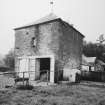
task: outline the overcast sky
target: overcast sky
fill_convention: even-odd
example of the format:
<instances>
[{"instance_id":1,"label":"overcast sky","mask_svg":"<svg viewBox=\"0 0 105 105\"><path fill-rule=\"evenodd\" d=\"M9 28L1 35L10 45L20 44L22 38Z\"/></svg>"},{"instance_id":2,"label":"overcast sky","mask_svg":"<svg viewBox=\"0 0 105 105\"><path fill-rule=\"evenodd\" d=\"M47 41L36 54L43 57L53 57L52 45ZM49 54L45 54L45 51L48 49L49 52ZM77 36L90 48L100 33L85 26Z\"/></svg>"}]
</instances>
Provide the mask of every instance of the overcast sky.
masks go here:
<instances>
[{"instance_id":1,"label":"overcast sky","mask_svg":"<svg viewBox=\"0 0 105 105\"><path fill-rule=\"evenodd\" d=\"M94 43L100 34L105 34L105 0L54 0L54 13L58 16L65 20L71 24L74 24L74 28L75 26L79 31L85 35L85 39L88 41L93 41ZM9 50L14 47L14 32L13 28L29 23L38 19L50 13L51 12L50 1L51 0L0 0L0 54L4 54L8 53Z\"/></svg>"}]
</instances>

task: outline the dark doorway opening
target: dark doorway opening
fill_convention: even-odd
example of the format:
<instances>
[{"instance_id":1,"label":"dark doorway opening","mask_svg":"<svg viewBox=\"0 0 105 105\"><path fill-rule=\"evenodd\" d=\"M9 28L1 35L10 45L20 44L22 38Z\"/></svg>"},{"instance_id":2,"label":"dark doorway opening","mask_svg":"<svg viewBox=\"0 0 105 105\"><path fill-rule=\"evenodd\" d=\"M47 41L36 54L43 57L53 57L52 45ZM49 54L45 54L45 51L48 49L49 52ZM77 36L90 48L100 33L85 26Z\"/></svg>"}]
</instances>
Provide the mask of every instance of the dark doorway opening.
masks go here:
<instances>
[{"instance_id":1,"label":"dark doorway opening","mask_svg":"<svg viewBox=\"0 0 105 105\"><path fill-rule=\"evenodd\" d=\"M40 58L40 80L45 81L49 81L50 77L50 58Z\"/></svg>"}]
</instances>

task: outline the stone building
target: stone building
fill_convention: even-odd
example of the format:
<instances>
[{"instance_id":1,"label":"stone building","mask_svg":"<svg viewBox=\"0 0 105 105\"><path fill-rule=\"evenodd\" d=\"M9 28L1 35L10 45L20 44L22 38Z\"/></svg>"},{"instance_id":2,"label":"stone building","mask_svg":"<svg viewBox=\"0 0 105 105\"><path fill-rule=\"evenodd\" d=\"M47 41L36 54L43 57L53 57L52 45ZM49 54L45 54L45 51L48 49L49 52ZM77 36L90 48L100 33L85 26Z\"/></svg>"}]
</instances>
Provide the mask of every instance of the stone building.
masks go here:
<instances>
[{"instance_id":1,"label":"stone building","mask_svg":"<svg viewBox=\"0 0 105 105\"><path fill-rule=\"evenodd\" d=\"M53 83L61 75L60 71L64 71L62 72L63 78L61 79L67 80L69 77L70 72L73 68L77 68L81 66L82 54L82 45L84 36L71 25L61 19L53 14L49 14L49 15L35 22L26 25L21 27L15 28L15 69L17 72L32 71L30 72L25 74L26 78L27 76L31 79L29 80L36 80L41 76L41 72L44 72L44 70L48 70L49 71L48 76L49 74L49 81ZM22 76L22 74L21 74L18 76Z\"/></svg>"}]
</instances>

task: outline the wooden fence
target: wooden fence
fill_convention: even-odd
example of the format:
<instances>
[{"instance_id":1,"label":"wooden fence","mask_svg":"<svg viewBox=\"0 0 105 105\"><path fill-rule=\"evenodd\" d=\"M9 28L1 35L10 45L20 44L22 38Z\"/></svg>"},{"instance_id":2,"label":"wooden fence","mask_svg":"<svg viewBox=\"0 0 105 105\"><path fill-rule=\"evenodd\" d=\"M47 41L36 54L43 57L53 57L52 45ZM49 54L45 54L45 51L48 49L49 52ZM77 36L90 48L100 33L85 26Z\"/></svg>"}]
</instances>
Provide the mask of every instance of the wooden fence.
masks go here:
<instances>
[{"instance_id":1,"label":"wooden fence","mask_svg":"<svg viewBox=\"0 0 105 105\"><path fill-rule=\"evenodd\" d=\"M81 74L81 79L84 80L94 81L101 82L105 82L105 72L93 71L82 71Z\"/></svg>"},{"instance_id":2,"label":"wooden fence","mask_svg":"<svg viewBox=\"0 0 105 105\"><path fill-rule=\"evenodd\" d=\"M28 74L32 73L35 73L35 71L26 71L22 72L1 72L0 75L0 87L11 86L15 85L16 82L20 82L24 85L27 85L25 83L27 82L28 83L30 78L30 74L27 78L26 76L27 72ZM39 75L43 74L43 71L45 73L42 78L41 76L35 80L37 81L38 79L41 83L41 81L48 82L49 82L50 74L51 71L45 70L39 72L42 73ZM58 80L62 79L63 75L61 74L64 73L60 70L61 71L57 71L56 70L55 75L54 79L55 77L55 82L60 81ZM19 77L19 74L22 74L22 77Z\"/></svg>"}]
</instances>

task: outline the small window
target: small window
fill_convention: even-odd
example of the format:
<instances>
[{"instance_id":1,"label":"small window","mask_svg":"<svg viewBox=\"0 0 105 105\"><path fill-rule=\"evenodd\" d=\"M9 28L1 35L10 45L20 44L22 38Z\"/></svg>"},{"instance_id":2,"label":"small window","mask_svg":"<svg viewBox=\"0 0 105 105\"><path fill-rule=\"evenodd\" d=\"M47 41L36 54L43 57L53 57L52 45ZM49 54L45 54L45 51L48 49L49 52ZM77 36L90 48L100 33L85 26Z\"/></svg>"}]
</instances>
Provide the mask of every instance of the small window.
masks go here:
<instances>
[{"instance_id":1,"label":"small window","mask_svg":"<svg viewBox=\"0 0 105 105\"><path fill-rule=\"evenodd\" d=\"M33 48L34 47L35 47L37 43L36 39L37 38L33 37L31 43Z\"/></svg>"}]
</instances>

